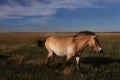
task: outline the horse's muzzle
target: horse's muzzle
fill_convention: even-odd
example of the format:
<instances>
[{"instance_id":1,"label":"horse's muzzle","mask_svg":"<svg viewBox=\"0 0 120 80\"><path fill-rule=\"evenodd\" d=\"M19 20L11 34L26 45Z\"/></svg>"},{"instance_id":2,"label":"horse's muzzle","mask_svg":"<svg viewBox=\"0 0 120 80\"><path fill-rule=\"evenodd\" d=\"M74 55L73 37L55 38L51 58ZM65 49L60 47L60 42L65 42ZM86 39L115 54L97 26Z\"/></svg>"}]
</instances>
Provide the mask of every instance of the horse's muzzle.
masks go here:
<instances>
[{"instance_id":1,"label":"horse's muzzle","mask_svg":"<svg viewBox=\"0 0 120 80\"><path fill-rule=\"evenodd\" d=\"M103 53L103 50L100 46L99 49L98 47L96 52L99 53Z\"/></svg>"}]
</instances>

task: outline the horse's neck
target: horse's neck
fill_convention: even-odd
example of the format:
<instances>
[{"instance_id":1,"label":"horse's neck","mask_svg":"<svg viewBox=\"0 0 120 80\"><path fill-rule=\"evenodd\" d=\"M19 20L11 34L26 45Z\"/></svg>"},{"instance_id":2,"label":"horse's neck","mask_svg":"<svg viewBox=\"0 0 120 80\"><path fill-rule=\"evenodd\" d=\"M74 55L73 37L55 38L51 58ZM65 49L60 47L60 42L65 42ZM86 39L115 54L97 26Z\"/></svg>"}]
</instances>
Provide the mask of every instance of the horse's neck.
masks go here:
<instances>
[{"instance_id":1,"label":"horse's neck","mask_svg":"<svg viewBox=\"0 0 120 80\"><path fill-rule=\"evenodd\" d=\"M86 47L87 47L89 39L88 37L87 39L83 39L79 40L81 39L76 40L77 45L77 49L80 51L81 51Z\"/></svg>"}]
</instances>

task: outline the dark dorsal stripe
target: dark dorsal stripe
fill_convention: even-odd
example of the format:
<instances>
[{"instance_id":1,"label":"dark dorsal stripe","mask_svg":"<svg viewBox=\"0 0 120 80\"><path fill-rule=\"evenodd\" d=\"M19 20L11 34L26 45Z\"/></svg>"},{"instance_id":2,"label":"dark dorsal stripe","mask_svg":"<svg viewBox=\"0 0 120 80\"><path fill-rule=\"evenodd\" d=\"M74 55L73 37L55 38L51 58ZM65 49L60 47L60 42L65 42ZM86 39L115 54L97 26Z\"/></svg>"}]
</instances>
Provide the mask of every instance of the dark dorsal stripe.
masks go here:
<instances>
[{"instance_id":1,"label":"dark dorsal stripe","mask_svg":"<svg viewBox=\"0 0 120 80\"><path fill-rule=\"evenodd\" d=\"M83 31L76 33L73 37L83 36L90 35L95 35L95 33L91 31Z\"/></svg>"}]
</instances>

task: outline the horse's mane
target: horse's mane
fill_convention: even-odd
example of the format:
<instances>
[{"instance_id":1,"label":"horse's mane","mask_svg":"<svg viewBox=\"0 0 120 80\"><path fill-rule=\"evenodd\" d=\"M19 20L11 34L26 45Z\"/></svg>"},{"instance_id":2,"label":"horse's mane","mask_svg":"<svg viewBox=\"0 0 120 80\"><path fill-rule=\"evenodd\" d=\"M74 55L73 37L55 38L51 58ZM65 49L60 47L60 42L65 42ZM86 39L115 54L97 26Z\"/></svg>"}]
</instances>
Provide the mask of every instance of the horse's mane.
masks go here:
<instances>
[{"instance_id":1,"label":"horse's mane","mask_svg":"<svg viewBox=\"0 0 120 80\"><path fill-rule=\"evenodd\" d=\"M88 35L86 36L91 35L95 35L95 33L91 31L83 31L76 33L73 37L85 36Z\"/></svg>"}]
</instances>

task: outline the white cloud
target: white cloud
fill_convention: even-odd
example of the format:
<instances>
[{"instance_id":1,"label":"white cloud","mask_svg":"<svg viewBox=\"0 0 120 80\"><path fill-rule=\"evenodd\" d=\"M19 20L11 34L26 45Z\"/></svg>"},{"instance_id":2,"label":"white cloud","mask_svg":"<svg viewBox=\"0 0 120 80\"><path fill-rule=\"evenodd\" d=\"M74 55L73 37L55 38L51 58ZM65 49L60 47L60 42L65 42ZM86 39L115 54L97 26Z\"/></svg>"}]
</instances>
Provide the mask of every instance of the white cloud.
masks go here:
<instances>
[{"instance_id":1,"label":"white cloud","mask_svg":"<svg viewBox=\"0 0 120 80\"><path fill-rule=\"evenodd\" d=\"M24 25L25 24L37 26L41 25L41 26L50 24L49 21L49 20L53 18L51 17L40 17L42 18L37 17L39 18L35 18L25 19Z\"/></svg>"},{"instance_id":2,"label":"white cloud","mask_svg":"<svg viewBox=\"0 0 120 80\"><path fill-rule=\"evenodd\" d=\"M4 6L0 7L0 18L2 18L6 17L4 18L9 17L7 18L14 17L12 18L17 17L30 16L35 16L39 15L43 16L55 14L57 12L55 10L48 7L41 7L43 6L39 7L35 7L37 6L31 7L26 7L18 5L13 5L15 6L10 7L12 6Z\"/></svg>"},{"instance_id":3,"label":"white cloud","mask_svg":"<svg viewBox=\"0 0 120 80\"><path fill-rule=\"evenodd\" d=\"M57 13L57 9L61 8L73 10L73 9L82 8L98 8L105 7L97 4L100 2L106 4L120 4L120 0L21 0L24 1L20 3L20 0L18 0L18 2L13 1L15 0L8 0L9 5L0 5L0 18L21 18L25 16L48 16L53 15Z\"/></svg>"}]
</instances>

